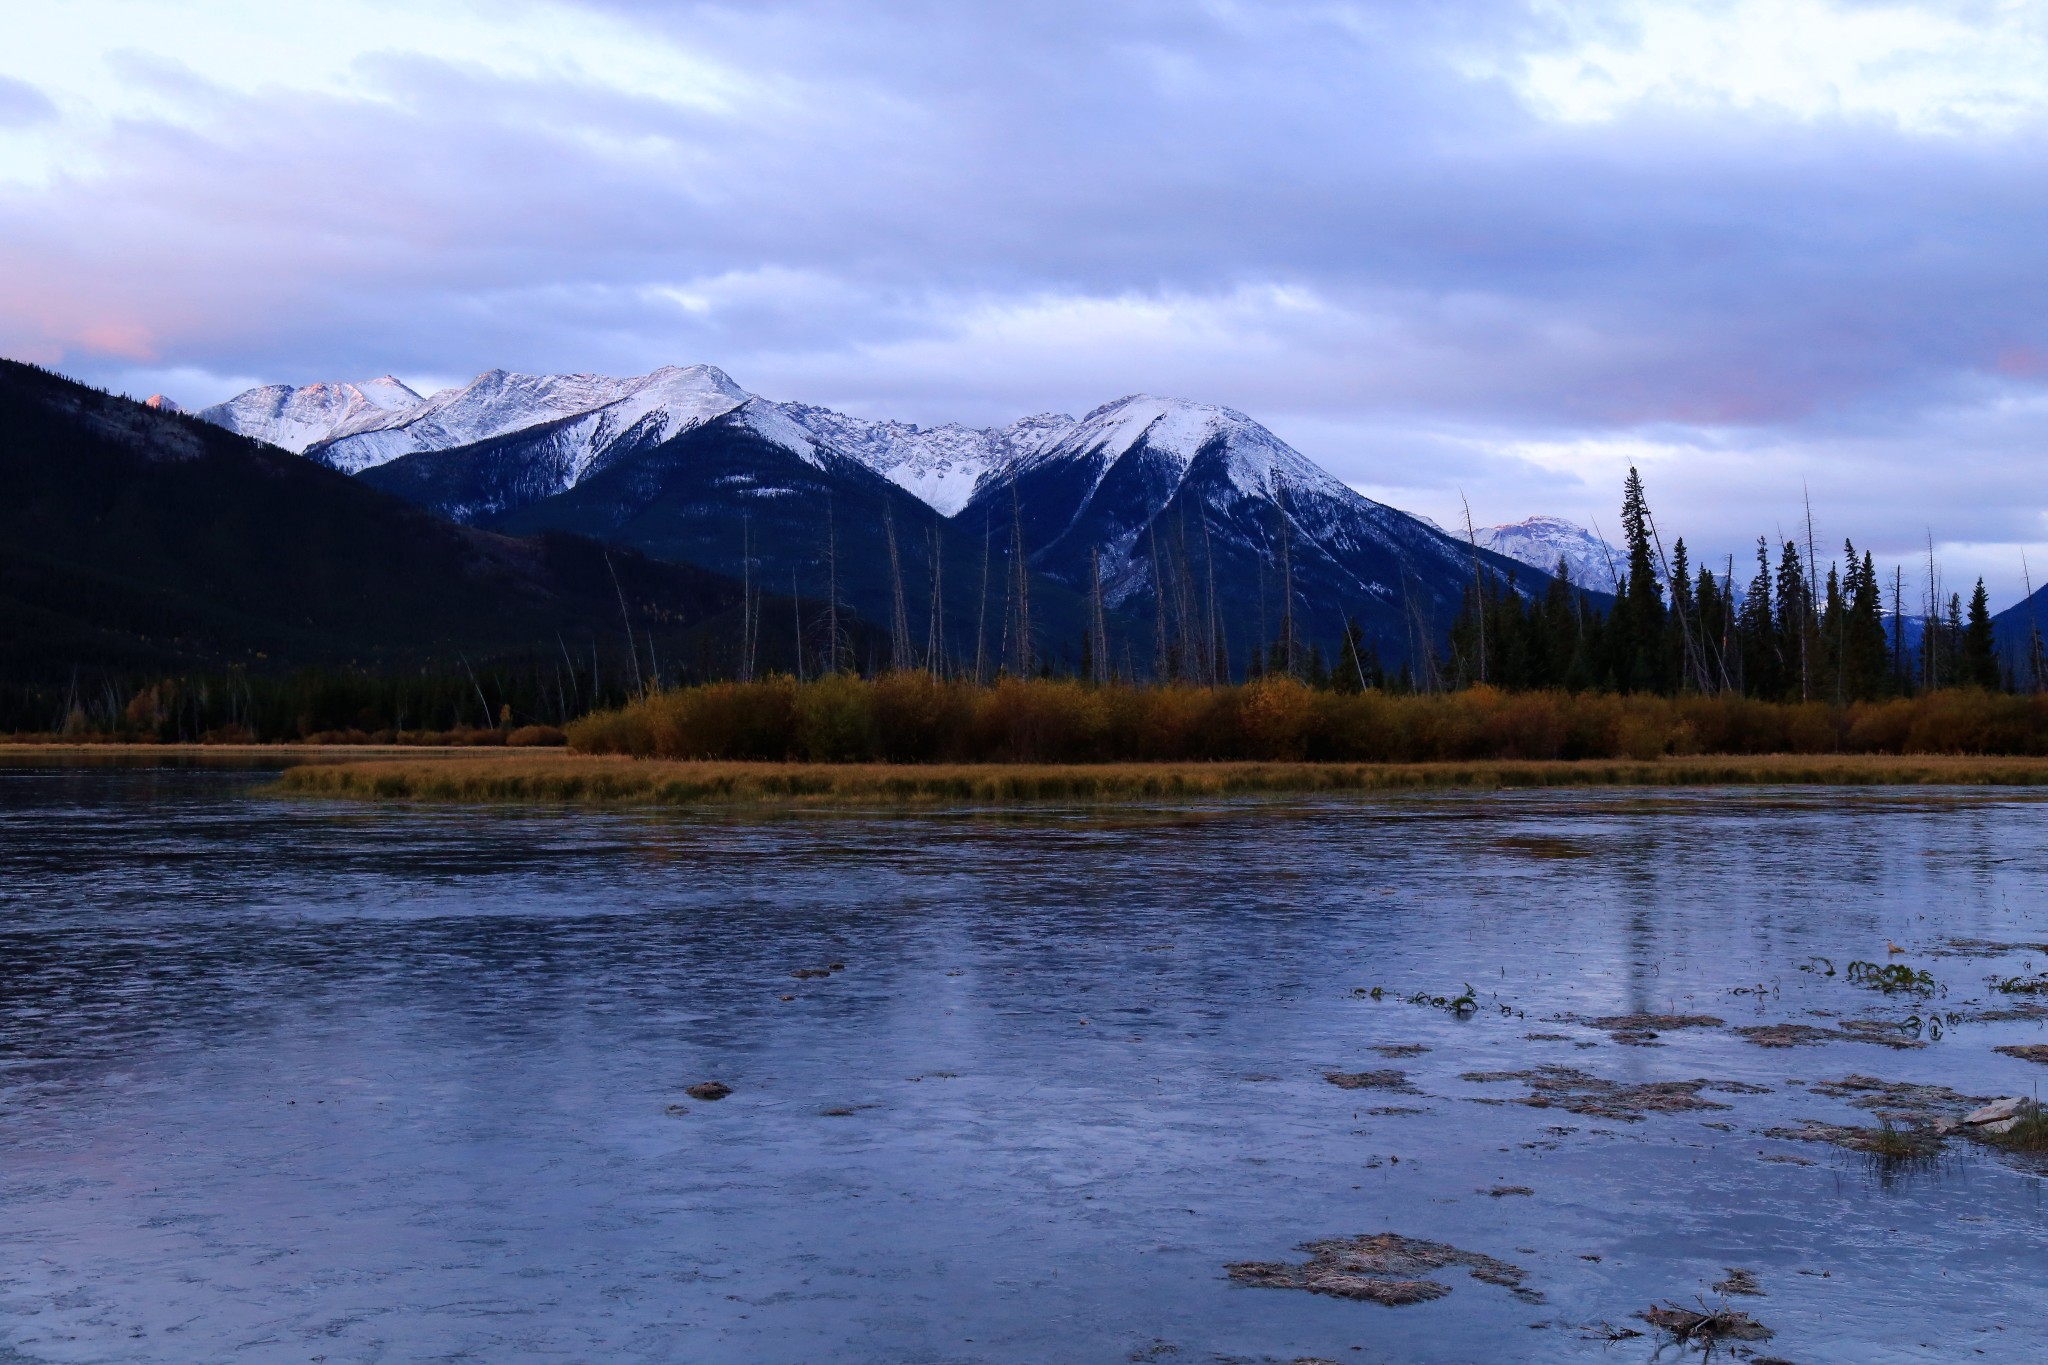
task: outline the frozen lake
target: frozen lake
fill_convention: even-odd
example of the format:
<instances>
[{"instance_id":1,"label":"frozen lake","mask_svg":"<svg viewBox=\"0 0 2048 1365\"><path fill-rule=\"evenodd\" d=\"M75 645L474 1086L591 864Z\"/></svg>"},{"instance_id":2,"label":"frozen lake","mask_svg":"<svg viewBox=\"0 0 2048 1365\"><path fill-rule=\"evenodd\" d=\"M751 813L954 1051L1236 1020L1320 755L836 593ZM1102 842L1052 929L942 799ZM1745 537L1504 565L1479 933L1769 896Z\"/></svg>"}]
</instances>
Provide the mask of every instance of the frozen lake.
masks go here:
<instances>
[{"instance_id":1,"label":"frozen lake","mask_svg":"<svg viewBox=\"0 0 2048 1365\"><path fill-rule=\"evenodd\" d=\"M1893 1163L1790 1132L1879 1123L1858 1077L1942 1086L1966 1096L2031 1095L2048 1068L1992 1049L2048 1042L2048 995L2001 994L1989 979L2048 971L2048 806L2036 792L1523 793L1082 813L750 816L378 808L271 799L248 771L0 768L0 1362L520 1362L1649 1361L1660 1341L1635 1314L1661 1299L1690 1304L1742 1267L1765 1293L1729 1299L1777 1333L1741 1350L1793 1362L2016 1359L2048 1356L2048 1216L2037 1166L1958 1137L1931 1159ZM1512 1263L1524 1292L1442 1268L1442 1298L1398 1307L1232 1281L1227 1264L1306 1261L1299 1243L1392 1231ZM1890 994L1850 979L1852 960L1927 970L1934 985ZM1738 1030L1793 1023L1796 1047ZM685 1088L715 1079L732 1094L705 1102ZM1693 1016L1675 1028L1620 1017Z\"/></svg>"}]
</instances>

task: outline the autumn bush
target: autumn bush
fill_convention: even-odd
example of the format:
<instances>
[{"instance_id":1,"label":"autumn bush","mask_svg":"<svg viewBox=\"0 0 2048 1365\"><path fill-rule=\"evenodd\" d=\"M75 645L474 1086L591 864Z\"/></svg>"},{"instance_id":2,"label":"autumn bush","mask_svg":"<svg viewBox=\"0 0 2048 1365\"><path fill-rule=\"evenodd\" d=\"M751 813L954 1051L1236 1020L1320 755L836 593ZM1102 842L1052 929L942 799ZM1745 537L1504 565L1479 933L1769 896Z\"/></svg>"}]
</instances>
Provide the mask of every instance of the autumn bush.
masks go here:
<instances>
[{"instance_id":1,"label":"autumn bush","mask_svg":"<svg viewBox=\"0 0 2048 1365\"><path fill-rule=\"evenodd\" d=\"M1865 753L1869 754L2048 755L2048 699L1959 690L1871 704L1772 703L1743 698L1504 691L1486 686L1434 694L1320 692L1287 678L1220 688L1096 686L1069 679L1005 679L987 688L912 672L871 679L840 675L800 684L786 677L665 691L570 724L568 743L579 752L677 759L916 763L1047 763L1215 761L1417 762L1579 759L1653 760L1667 756Z\"/></svg>"}]
</instances>

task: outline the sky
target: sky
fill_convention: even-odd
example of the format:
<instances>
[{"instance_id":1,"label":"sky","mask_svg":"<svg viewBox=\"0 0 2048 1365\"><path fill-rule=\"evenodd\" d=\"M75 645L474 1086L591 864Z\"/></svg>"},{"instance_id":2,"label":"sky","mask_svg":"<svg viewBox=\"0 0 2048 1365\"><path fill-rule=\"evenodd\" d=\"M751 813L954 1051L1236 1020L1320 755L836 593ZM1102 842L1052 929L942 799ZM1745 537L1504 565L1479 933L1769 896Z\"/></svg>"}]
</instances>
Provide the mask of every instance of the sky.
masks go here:
<instances>
[{"instance_id":1,"label":"sky","mask_svg":"<svg viewBox=\"0 0 2048 1365\"><path fill-rule=\"evenodd\" d=\"M1363 493L1451 525L1555 514L1614 533L1624 471L1639 466L1661 531L1746 577L1758 535L1843 542L1907 565L1909 610L1932 543L1951 588L1984 575L1997 605L2021 596L2022 564L2048 575L2048 0L1920 5L1791 0L1640 3L1131 0L551 3L0 0L0 350L139 397L160 390L193 407L262 383L399 375L424 391L490 369L640 373L662 364L715 363L752 391L878 417L987 425L1146 391L1244 410Z\"/></svg>"}]
</instances>

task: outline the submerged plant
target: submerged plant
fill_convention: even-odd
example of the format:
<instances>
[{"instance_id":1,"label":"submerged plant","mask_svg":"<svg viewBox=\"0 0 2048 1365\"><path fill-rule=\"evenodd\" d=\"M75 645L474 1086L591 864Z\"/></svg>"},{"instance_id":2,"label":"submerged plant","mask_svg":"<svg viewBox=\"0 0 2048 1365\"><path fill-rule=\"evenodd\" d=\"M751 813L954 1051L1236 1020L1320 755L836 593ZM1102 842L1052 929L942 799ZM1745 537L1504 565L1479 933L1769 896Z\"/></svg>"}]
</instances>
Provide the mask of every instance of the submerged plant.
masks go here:
<instances>
[{"instance_id":1,"label":"submerged plant","mask_svg":"<svg viewBox=\"0 0 2048 1365\"><path fill-rule=\"evenodd\" d=\"M1900 992L1927 995L1941 989L1932 974L1924 969L1916 970L1903 963L1879 964L1871 961L1857 960L1850 963L1846 970L1847 979L1853 984L1891 994Z\"/></svg>"},{"instance_id":2,"label":"submerged plant","mask_svg":"<svg viewBox=\"0 0 2048 1365\"><path fill-rule=\"evenodd\" d=\"M1409 1003L1443 1010L1457 1017L1464 1018L1476 1013L1479 1007L1473 987L1467 982L1462 994L1455 997L1432 995L1426 992L1418 992L1409 997Z\"/></svg>"},{"instance_id":3,"label":"submerged plant","mask_svg":"<svg viewBox=\"0 0 2048 1365\"><path fill-rule=\"evenodd\" d=\"M1961 1021L1961 1016L1954 1012L1943 1014L1930 1010L1924 1016L1917 1012L1900 1021L1896 1026L1901 1033L1914 1038L1923 1037L1930 1041L1940 1041L1946 1030Z\"/></svg>"},{"instance_id":4,"label":"submerged plant","mask_svg":"<svg viewBox=\"0 0 2048 1365\"><path fill-rule=\"evenodd\" d=\"M2007 994L2048 994L2048 972L2031 977L2017 976L1991 979L1994 989Z\"/></svg>"}]
</instances>

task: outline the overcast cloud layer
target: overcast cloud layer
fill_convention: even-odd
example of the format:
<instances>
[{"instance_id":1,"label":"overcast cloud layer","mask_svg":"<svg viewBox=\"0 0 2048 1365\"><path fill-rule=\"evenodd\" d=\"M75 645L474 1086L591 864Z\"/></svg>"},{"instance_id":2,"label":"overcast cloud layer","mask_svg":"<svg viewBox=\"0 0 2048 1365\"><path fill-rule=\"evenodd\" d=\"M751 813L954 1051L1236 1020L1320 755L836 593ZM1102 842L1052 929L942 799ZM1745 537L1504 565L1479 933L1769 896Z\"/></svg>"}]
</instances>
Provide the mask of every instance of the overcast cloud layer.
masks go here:
<instances>
[{"instance_id":1,"label":"overcast cloud layer","mask_svg":"<svg viewBox=\"0 0 2048 1365\"><path fill-rule=\"evenodd\" d=\"M994 422L1145 390L1242 408L1362 491L1449 523L1551 512L1612 530L1622 470L1640 464L1665 531L1744 568L1756 535L1793 531L1810 488L1819 539L1922 560L1931 531L1952 585L1983 572L2001 603L2019 596L2022 549L2048 580L2048 274L2048 3L1375 4L1142 2L674 4L152 4L73 0L10 15L0 80L0 349L118 389L207 403L257 383L395 374L426 388L491 368L639 373L663 363L715 362L753 391L916 421Z\"/></svg>"}]
</instances>

